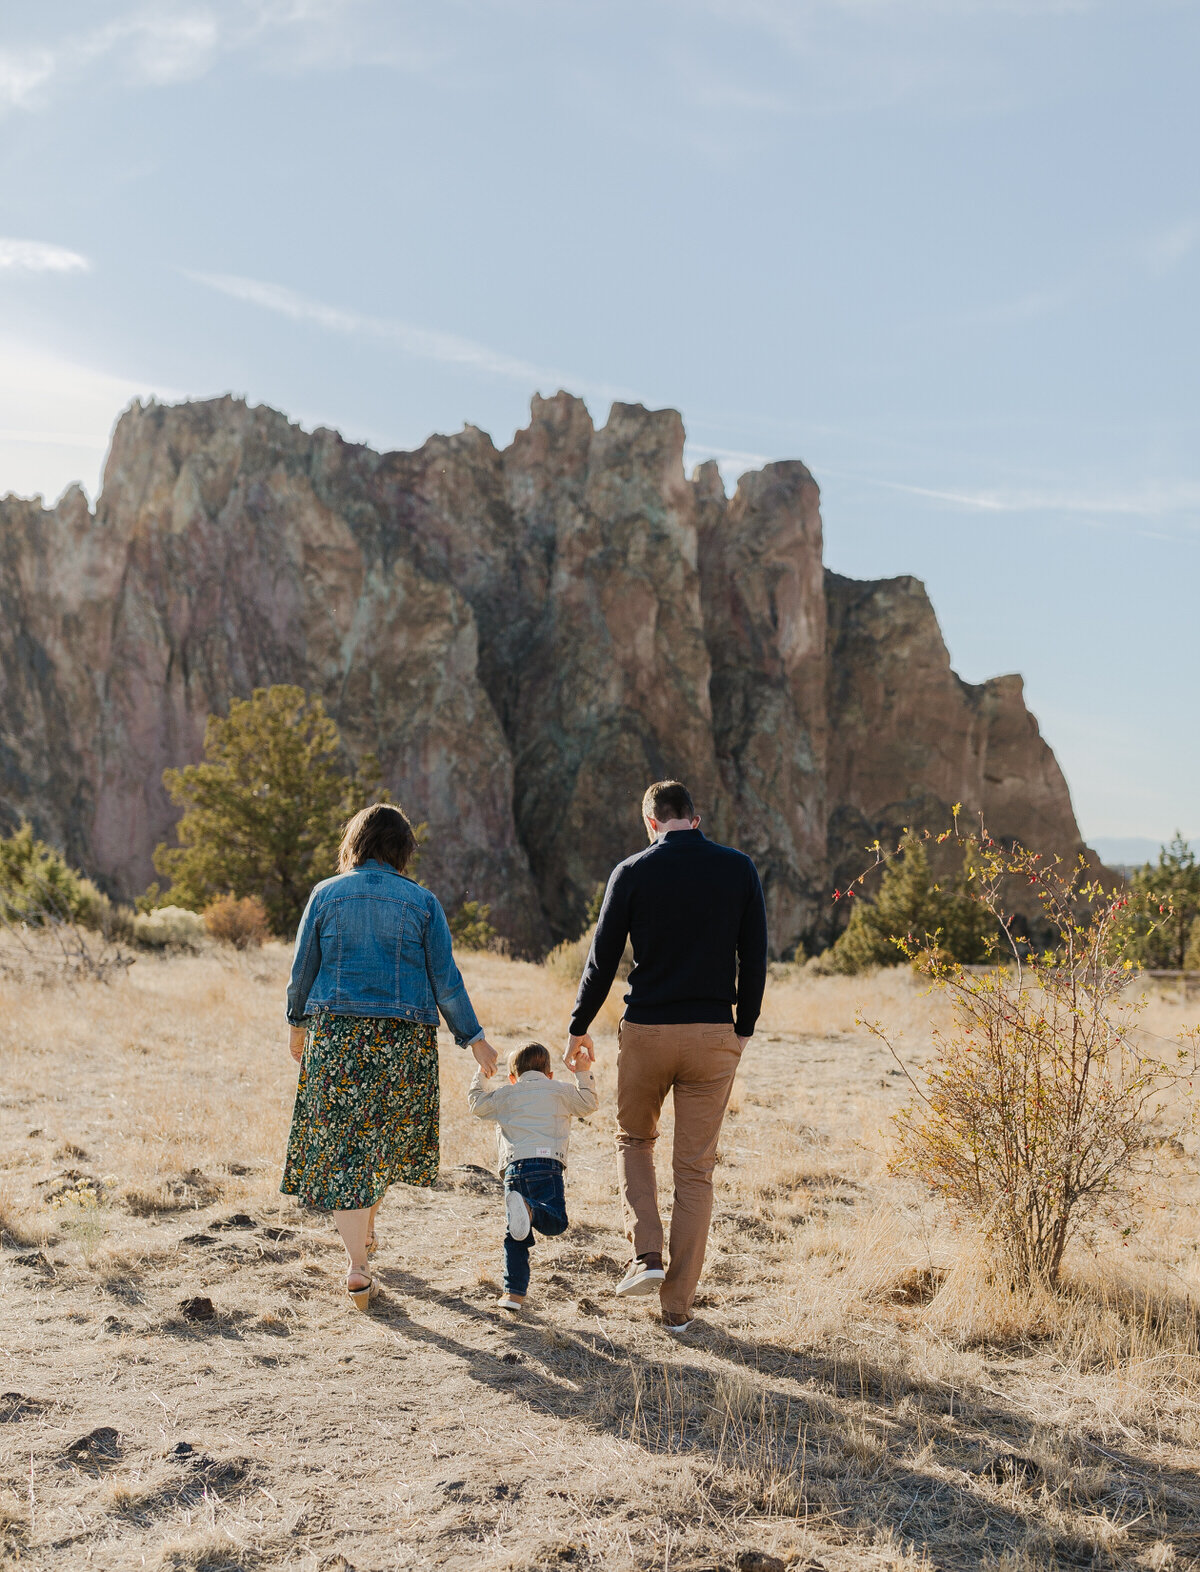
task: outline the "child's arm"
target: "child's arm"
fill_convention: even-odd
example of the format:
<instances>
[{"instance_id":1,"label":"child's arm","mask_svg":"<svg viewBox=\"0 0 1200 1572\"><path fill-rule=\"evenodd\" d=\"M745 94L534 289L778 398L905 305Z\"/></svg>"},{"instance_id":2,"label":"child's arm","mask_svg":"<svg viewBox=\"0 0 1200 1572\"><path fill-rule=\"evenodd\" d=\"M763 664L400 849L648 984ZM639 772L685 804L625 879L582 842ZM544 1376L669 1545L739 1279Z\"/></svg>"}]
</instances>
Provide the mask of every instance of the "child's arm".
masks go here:
<instances>
[{"instance_id":1,"label":"child's arm","mask_svg":"<svg viewBox=\"0 0 1200 1572\"><path fill-rule=\"evenodd\" d=\"M568 1110L572 1115L583 1116L594 1112L598 1106L598 1093L596 1087L594 1071L589 1064L582 1068L573 1070L575 1085L571 1086L564 1080L553 1083L560 1088L560 1094Z\"/></svg>"},{"instance_id":2,"label":"child's arm","mask_svg":"<svg viewBox=\"0 0 1200 1572\"><path fill-rule=\"evenodd\" d=\"M502 1080L490 1087L483 1076L481 1067L477 1065L467 1093L468 1107L475 1116L487 1120L499 1120L503 1114L500 1104L501 1094L508 1088L509 1082Z\"/></svg>"}]
</instances>

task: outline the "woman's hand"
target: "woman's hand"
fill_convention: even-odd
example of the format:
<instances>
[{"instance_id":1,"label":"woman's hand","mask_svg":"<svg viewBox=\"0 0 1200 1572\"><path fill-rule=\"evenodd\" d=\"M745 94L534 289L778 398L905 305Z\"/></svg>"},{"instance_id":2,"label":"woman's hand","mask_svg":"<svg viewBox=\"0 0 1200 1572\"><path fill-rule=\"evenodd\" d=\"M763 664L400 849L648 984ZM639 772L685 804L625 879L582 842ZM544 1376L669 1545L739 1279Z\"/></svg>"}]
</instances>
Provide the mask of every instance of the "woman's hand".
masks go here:
<instances>
[{"instance_id":1,"label":"woman's hand","mask_svg":"<svg viewBox=\"0 0 1200 1572\"><path fill-rule=\"evenodd\" d=\"M289 1049L291 1055L298 1064L302 1061L306 1035L306 1029L302 1026L290 1026Z\"/></svg>"},{"instance_id":2,"label":"woman's hand","mask_svg":"<svg viewBox=\"0 0 1200 1572\"><path fill-rule=\"evenodd\" d=\"M471 1052L481 1068L485 1076L490 1078L495 1072L498 1061L498 1054L485 1037L480 1037L470 1044Z\"/></svg>"}]
</instances>

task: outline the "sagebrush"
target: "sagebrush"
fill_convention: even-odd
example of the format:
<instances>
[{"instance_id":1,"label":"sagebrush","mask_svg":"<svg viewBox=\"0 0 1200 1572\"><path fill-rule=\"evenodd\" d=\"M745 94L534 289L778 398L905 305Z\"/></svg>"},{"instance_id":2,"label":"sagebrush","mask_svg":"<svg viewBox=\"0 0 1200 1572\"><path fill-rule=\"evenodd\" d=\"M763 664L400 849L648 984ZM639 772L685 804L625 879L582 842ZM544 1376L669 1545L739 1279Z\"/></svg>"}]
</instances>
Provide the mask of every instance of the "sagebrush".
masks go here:
<instances>
[{"instance_id":1,"label":"sagebrush","mask_svg":"<svg viewBox=\"0 0 1200 1572\"><path fill-rule=\"evenodd\" d=\"M974 867L972 896L1003 936L1004 950L994 966L974 970L948 957L932 938L904 940L905 953L953 1005L953 1027L933 1032L938 1057L922 1085L910 1075L916 1098L894 1118L898 1145L893 1170L916 1176L981 1228L1017 1282L1056 1284L1070 1238L1102 1218L1120 1229L1133 1227L1133 1189L1155 1141L1173 1133L1163 1121L1188 1119L1190 1082L1197 1069L1200 1038L1194 1031L1167 1045L1138 1029L1144 1001L1130 995L1137 967L1121 952L1128 895L1091 879L1084 864L1000 846L986 834L967 851ZM1014 883L1036 891L1046 926L1058 940L1045 950L1030 950L1022 941L1010 906ZM888 1042L887 1030L876 1024L871 1029Z\"/></svg>"},{"instance_id":2,"label":"sagebrush","mask_svg":"<svg viewBox=\"0 0 1200 1572\"><path fill-rule=\"evenodd\" d=\"M260 948L270 934L268 915L262 902L255 895L239 897L227 893L212 902L203 911L203 920L206 931L213 939L232 945L235 949Z\"/></svg>"}]
</instances>

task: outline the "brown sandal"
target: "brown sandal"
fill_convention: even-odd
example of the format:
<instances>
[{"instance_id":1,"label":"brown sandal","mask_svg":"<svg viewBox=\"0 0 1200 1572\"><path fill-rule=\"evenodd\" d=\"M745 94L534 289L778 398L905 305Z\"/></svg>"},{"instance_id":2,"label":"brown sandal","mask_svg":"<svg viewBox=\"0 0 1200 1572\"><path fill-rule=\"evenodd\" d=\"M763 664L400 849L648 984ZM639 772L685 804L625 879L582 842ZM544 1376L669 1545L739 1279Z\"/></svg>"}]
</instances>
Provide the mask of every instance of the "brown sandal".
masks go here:
<instances>
[{"instance_id":1,"label":"brown sandal","mask_svg":"<svg viewBox=\"0 0 1200 1572\"><path fill-rule=\"evenodd\" d=\"M365 1287L357 1288L351 1288L347 1278L347 1286L346 1290L356 1309L363 1312L367 1311L372 1300L377 1296L379 1289L373 1278L363 1273L354 1272L347 1275L362 1276L367 1276Z\"/></svg>"}]
</instances>

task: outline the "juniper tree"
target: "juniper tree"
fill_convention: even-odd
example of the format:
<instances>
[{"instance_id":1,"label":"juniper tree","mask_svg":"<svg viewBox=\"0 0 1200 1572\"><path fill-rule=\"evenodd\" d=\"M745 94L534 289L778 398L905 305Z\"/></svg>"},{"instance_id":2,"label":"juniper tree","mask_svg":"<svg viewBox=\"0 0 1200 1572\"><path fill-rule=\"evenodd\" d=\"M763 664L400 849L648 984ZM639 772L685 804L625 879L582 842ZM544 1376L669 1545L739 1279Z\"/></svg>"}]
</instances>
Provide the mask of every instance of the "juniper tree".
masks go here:
<instances>
[{"instance_id":1,"label":"juniper tree","mask_svg":"<svg viewBox=\"0 0 1200 1572\"><path fill-rule=\"evenodd\" d=\"M364 759L357 772L348 766L338 730L319 698L309 698L298 686L280 685L255 690L249 700L232 700L228 717L210 716L206 729L204 762L164 772L163 780L174 802L185 810L176 828L178 847L160 844L153 855L156 869L171 879L170 901L200 911L219 895L254 896L263 902L273 931L284 936L295 930L312 884L334 873L339 838L344 821L367 802L378 777L374 759Z\"/></svg>"}]
</instances>

